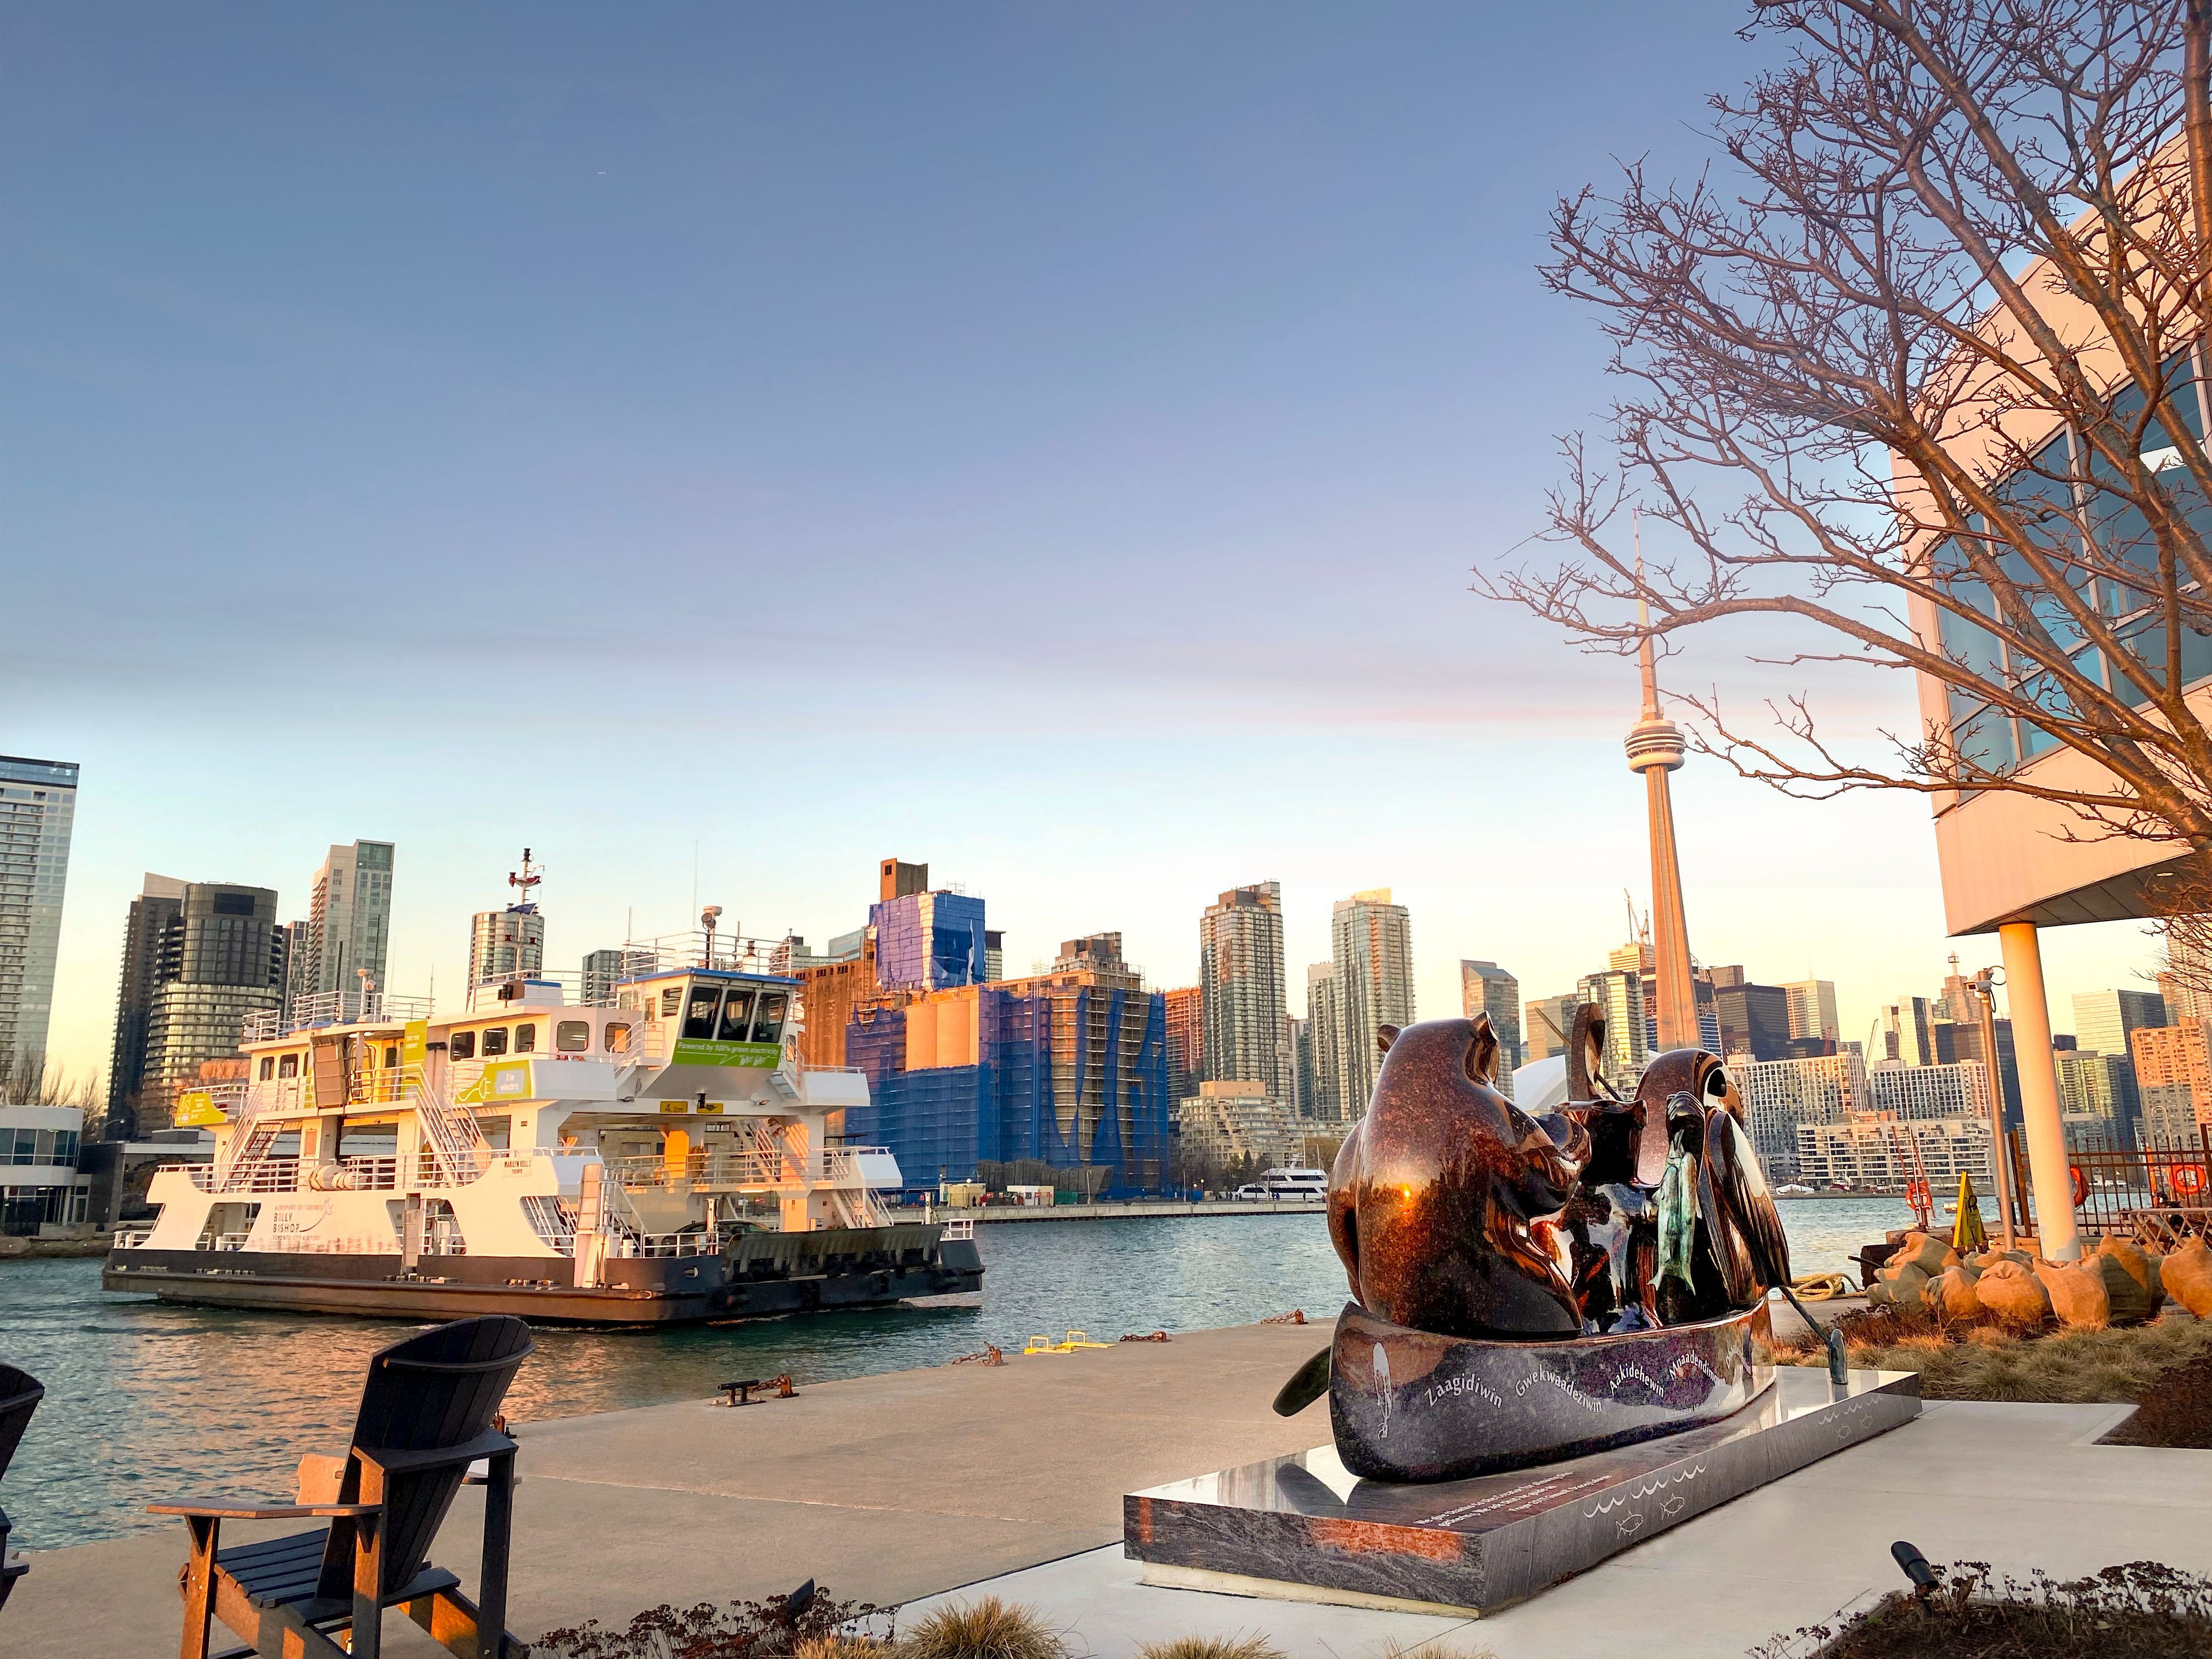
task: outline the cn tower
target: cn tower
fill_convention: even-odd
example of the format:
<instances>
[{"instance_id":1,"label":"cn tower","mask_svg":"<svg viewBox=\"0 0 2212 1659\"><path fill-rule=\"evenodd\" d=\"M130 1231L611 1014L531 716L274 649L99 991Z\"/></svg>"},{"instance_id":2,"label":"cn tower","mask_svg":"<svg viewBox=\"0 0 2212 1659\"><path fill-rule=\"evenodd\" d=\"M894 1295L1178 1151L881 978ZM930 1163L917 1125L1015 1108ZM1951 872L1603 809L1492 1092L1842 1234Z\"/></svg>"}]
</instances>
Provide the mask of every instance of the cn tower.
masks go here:
<instances>
[{"instance_id":1,"label":"cn tower","mask_svg":"<svg viewBox=\"0 0 2212 1659\"><path fill-rule=\"evenodd\" d=\"M1643 694L1642 715L1631 730L1625 744L1630 769L1642 774L1646 783L1651 878L1651 924L1656 997L1656 1042L1660 1050L1701 1047L1668 774L1682 766L1686 748L1679 730L1662 714L1656 689L1652 646L1648 633L1638 649ZM1639 599L1638 623L1648 623L1648 610Z\"/></svg>"}]
</instances>

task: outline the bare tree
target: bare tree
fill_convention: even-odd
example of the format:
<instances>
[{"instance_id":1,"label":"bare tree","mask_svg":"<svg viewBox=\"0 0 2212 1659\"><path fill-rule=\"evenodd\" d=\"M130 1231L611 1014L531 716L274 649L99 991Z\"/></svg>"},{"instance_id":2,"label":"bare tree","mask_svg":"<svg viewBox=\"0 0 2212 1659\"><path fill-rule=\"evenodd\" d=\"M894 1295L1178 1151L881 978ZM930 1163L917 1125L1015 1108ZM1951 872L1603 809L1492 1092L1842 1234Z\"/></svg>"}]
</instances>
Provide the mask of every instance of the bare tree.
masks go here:
<instances>
[{"instance_id":1,"label":"bare tree","mask_svg":"<svg viewBox=\"0 0 2212 1659\"><path fill-rule=\"evenodd\" d=\"M0 1067L0 1104L72 1107L85 1110L88 1121L97 1127L97 1079L73 1081L64 1069L47 1061L42 1054L31 1053L9 1055Z\"/></svg>"},{"instance_id":2,"label":"bare tree","mask_svg":"<svg viewBox=\"0 0 2212 1659\"><path fill-rule=\"evenodd\" d=\"M1916 671L1943 686L1947 707L1876 750L1830 738L1802 690L1742 722L1716 692L1668 692L1690 711L1694 742L1747 777L1815 799L1856 789L2007 790L2058 804L2067 836L2168 842L2193 904L2212 908L2212 733L2183 689L2212 673L2212 463L2205 455L2197 345L2212 320L2212 0L1777 0L1755 5L1747 33L1785 42L1786 65L1710 104L1723 164L1689 184L1656 184L1631 163L1612 194L1587 188L1557 205L1548 286L1597 308L1625 387L1603 441L1571 436L1541 539L1557 559L1477 567L1476 591L1525 605L1592 650L1632 653L1646 637L1671 656L1691 633L1743 618L1759 635L1753 661ZM1644 565L1629 532L1632 508L1654 544ZM2090 763L2021 765L2064 750Z\"/></svg>"}]
</instances>

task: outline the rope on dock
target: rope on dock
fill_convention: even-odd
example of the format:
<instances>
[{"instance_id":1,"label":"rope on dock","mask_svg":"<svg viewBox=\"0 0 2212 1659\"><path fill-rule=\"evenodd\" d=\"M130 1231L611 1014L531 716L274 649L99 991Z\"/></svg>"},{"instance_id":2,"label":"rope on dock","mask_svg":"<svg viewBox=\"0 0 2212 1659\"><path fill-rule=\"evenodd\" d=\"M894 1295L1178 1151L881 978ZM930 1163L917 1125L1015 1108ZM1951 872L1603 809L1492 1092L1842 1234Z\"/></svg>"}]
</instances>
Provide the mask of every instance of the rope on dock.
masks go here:
<instances>
[{"instance_id":1,"label":"rope on dock","mask_svg":"<svg viewBox=\"0 0 2212 1659\"><path fill-rule=\"evenodd\" d=\"M1840 1273L1823 1273L1793 1280L1791 1287L1802 1299L1814 1301L1832 1300L1857 1293L1848 1276Z\"/></svg>"}]
</instances>

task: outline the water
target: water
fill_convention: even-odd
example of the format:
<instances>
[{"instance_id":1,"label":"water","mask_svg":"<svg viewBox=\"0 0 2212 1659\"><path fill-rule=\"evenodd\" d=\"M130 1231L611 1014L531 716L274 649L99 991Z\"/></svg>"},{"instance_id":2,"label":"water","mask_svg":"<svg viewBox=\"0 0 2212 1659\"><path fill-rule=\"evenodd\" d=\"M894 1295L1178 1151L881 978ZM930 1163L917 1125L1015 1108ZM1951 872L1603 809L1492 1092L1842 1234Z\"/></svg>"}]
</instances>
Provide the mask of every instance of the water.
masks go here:
<instances>
[{"instance_id":1,"label":"water","mask_svg":"<svg viewBox=\"0 0 2212 1659\"><path fill-rule=\"evenodd\" d=\"M48 1391L0 1492L19 1548L48 1549L175 1523L143 1514L145 1503L224 1492L269 1500L288 1497L300 1454L344 1444L368 1356L409 1329L398 1322L171 1307L100 1291L97 1260L0 1263L0 1356L39 1376ZM522 1422L710 1396L722 1380L789 1372L802 1383L939 1364L989 1344L1018 1350L1026 1334L1082 1328L1096 1339L1249 1322L1298 1308L1325 1322L1343 1302L1346 1285L1318 1214L986 1224L977 1233L988 1272L982 1308L893 1310L642 1333L544 1330L507 1397L508 1414ZM1797 1273L1841 1268L1847 1252L1910 1219L1901 1200L1781 1200Z\"/></svg>"}]
</instances>

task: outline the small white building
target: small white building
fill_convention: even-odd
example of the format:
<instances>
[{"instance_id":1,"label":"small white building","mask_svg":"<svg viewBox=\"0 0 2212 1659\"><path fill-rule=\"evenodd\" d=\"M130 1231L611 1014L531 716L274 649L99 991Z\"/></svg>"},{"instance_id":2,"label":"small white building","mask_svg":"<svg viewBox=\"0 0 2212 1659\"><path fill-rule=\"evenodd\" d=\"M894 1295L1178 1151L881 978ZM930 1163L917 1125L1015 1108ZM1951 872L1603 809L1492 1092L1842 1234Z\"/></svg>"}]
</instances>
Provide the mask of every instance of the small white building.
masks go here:
<instances>
[{"instance_id":1,"label":"small white building","mask_svg":"<svg viewBox=\"0 0 2212 1659\"><path fill-rule=\"evenodd\" d=\"M0 1235L37 1237L42 1228L80 1224L89 1219L91 1182L77 1170L83 1113L75 1107L0 1104Z\"/></svg>"}]
</instances>

